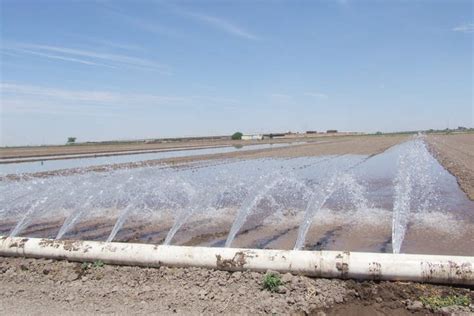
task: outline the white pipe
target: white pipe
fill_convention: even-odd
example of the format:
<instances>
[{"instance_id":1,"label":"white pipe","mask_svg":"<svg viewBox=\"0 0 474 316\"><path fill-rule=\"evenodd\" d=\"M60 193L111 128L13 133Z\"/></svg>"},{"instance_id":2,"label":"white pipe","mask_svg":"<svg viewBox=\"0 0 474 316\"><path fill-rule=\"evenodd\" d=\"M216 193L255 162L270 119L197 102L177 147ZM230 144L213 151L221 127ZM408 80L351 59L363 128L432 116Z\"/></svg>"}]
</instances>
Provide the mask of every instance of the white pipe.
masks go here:
<instances>
[{"instance_id":1,"label":"white pipe","mask_svg":"<svg viewBox=\"0 0 474 316\"><path fill-rule=\"evenodd\" d=\"M243 270L264 271L270 270L317 277L412 281L436 283L474 285L474 257L407 254L393 254L329 251L274 250L171 246L146 244L87 241L75 241L14 237L0 237L0 256L12 256L69 260L83 262L100 260L109 264L132 265L152 267L166 266L179 267L198 267L234 271Z\"/></svg>"}]
</instances>

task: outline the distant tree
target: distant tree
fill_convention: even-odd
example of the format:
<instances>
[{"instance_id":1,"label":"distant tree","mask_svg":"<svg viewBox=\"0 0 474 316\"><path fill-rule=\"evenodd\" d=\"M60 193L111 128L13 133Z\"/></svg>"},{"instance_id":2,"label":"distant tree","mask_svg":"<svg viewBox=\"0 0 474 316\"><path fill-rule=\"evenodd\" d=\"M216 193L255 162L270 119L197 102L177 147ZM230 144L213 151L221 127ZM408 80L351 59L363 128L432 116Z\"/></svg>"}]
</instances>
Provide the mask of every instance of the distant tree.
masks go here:
<instances>
[{"instance_id":1,"label":"distant tree","mask_svg":"<svg viewBox=\"0 0 474 316\"><path fill-rule=\"evenodd\" d=\"M382 135L383 133L379 131L378 131L374 134L378 135Z\"/></svg>"},{"instance_id":2,"label":"distant tree","mask_svg":"<svg viewBox=\"0 0 474 316\"><path fill-rule=\"evenodd\" d=\"M68 137L67 142L68 145L73 144L76 142L76 137Z\"/></svg>"},{"instance_id":3,"label":"distant tree","mask_svg":"<svg viewBox=\"0 0 474 316\"><path fill-rule=\"evenodd\" d=\"M241 132L237 132L235 133L231 136L232 140L241 140L243 135Z\"/></svg>"}]
</instances>

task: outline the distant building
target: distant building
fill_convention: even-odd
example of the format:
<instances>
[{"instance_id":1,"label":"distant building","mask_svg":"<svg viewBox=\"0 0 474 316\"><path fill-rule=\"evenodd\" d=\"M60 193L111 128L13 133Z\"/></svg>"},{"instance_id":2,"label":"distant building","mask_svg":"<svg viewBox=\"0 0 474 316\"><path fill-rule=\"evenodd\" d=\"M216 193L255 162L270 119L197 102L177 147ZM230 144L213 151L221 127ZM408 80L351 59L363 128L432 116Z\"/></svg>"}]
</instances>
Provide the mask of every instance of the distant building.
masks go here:
<instances>
[{"instance_id":1,"label":"distant building","mask_svg":"<svg viewBox=\"0 0 474 316\"><path fill-rule=\"evenodd\" d=\"M306 134L317 134L317 131L311 130L310 131L306 131Z\"/></svg>"},{"instance_id":2,"label":"distant building","mask_svg":"<svg viewBox=\"0 0 474 316\"><path fill-rule=\"evenodd\" d=\"M288 135L284 133L271 133L269 134L263 134L263 137L266 138L272 139L275 138L282 138Z\"/></svg>"},{"instance_id":3,"label":"distant building","mask_svg":"<svg viewBox=\"0 0 474 316\"><path fill-rule=\"evenodd\" d=\"M330 134L338 133L338 130L326 130L328 131L325 133Z\"/></svg>"},{"instance_id":4,"label":"distant building","mask_svg":"<svg viewBox=\"0 0 474 316\"><path fill-rule=\"evenodd\" d=\"M253 135L242 135L242 140L263 140L264 136L260 134L257 134Z\"/></svg>"}]
</instances>

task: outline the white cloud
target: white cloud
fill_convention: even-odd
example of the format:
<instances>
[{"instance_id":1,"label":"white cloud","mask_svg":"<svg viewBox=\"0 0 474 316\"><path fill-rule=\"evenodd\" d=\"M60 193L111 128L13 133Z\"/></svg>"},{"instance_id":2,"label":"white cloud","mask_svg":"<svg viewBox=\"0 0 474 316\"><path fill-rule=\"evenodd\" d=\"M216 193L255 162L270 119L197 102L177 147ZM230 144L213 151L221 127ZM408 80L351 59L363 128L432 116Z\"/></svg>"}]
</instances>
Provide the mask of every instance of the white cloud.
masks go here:
<instances>
[{"instance_id":1,"label":"white cloud","mask_svg":"<svg viewBox=\"0 0 474 316\"><path fill-rule=\"evenodd\" d=\"M305 92L304 94L305 96L309 96L318 98L327 99L329 96L326 94L318 92Z\"/></svg>"},{"instance_id":2,"label":"white cloud","mask_svg":"<svg viewBox=\"0 0 474 316\"><path fill-rule=\"evenodd\" d=\"M246 39L251 40L258 40L259 38L254 34L235 24L231 22L221 18L194 12L185 11L181 11L182 14L186 15L203 22L215 28L232 35Z\"/></svg>"},{"instance_id":3,"label":"white cloud","mask_svg":"<svg viewBox=\"0 0 474 316\"><path fill-rule=\"evenodd\" d=\"M88 65L109 67L111 68L126 67L130 67L151 70L166 74L171 74L169 67L147 59L127 55L99 52L88 49L79 49L64 47L47 45L43 45L23 43L18 43L9 46L4 45L4 51L11 51L35 55L40 57L84 64Z\"/></svg>"},{"instance_id":4,"label":"white cloud","mask_svg":"<svg viewBox=\"0 0 474 316\"><path fill-rule=\"evenodd\" d=\"M162 3L160 3L160 10L166 9L183 16L187 16L204 23L219 30L235 36L249 40L258 40L259 38L254 34L234 23L222 18L196 12L180 9L175 6ZM119 8L109 4L110 5L106 5L107 13L112 14L120 18L124 21L133 26L152 33L175 37L179 37L183 34L181 34L175 30L154 21L144 19L129 15Z\"/></svg>"},{"instance_id":5,"label":"white cloud","mask_svg":"<svg viewBox=\"0 0 474 316\"><path fill-rule=\"evenodd\" d=\"M27 45L27 47L67 54L80 56L98 59L114 63L125 64L149 68L153 68L162 69L167 67L165 66L149 60L125 55L114 54L106 53L102 53L89 50L72 49L70 48L53 46L43 45Z\"/></svg>"},{"instance_id":6,"label":"white cloud","mask_svg":"<svg viewBox=\"0 0 474 316\"><path fill-rule=\"evenodd\" d=\"M456 32L469 33L474 33L474 23L466 23L453 28L452 30Z\"/></svg>"},{"instance_id":7,"label":"white cloud","mask_svg":"<svg viewBox=\"0 0 474 316\"><path fill-rule=\"evenodd\" d=\"M18 52L21 52L37 56L44 57L46 58L59 60L66 61L83 64L88 65L103 66L107 67L116 68L115 67L108 65L98 63L82 59L57 55L44 53L39 52L25 49L17 49Z\"/></svg>"}]
</instances>

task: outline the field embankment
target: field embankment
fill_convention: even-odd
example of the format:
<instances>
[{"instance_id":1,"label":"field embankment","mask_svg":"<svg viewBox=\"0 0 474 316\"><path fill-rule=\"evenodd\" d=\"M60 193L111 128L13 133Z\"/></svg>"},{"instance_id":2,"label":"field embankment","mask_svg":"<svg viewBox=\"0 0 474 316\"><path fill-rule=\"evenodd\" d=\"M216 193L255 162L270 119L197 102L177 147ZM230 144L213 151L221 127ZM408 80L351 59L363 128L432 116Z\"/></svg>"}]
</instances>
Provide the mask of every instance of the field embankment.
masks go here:
<instances>
[{"instance_id":1,"label":"field embankment","mask_svg":"<svg viewBox=\"0 0 474 316\"><path fill-rule=\"evenodd\" d=\"M426 138L433 154L444 167L452 174L456 177L460 186L470 199L474 200L474 133L467 133L465 134L431 135Z\"/></svg>"}]
</instances>

